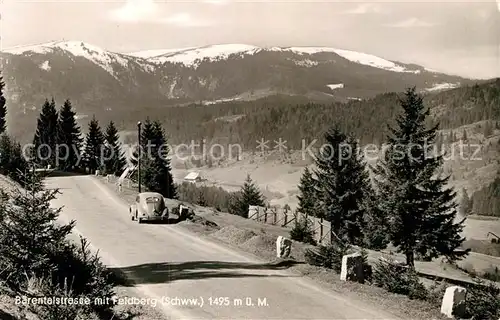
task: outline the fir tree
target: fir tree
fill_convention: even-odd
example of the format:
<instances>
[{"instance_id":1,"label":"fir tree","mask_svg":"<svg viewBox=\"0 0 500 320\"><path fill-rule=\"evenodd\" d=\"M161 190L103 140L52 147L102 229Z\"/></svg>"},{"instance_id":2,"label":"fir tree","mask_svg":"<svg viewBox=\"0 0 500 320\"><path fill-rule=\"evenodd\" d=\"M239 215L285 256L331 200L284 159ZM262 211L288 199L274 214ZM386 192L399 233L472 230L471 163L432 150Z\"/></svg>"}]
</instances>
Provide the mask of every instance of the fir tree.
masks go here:
<instances>
[{"instance_id":1,"label":"fir tree","mask_svg":"<svg viewBox=\"0 0 500 320\"><path fill-rule=\"evenodd\" d=\"M131 163L137 167L138 162L139 152L138 148L140 147L141 155L141 160L142 160L148 157L148 153L155 152L152 150L148 150L148 145L151 145L154 139L153 122L152 123L148 117L141 128L140 145L141 146L137 146L133 152L131 159ZM134 175L134 179L138 179L136 173Z\"/></svg>"},{"instance_id":2,"label":"fir tree","mask_svg":"<svg viewBox=\"0 0 500 320\"><path fill-rule=\"evenodd\" d=\"M462 190L462 197L459 209L460 209L460 213L462 217L465 217L471 214L472 212L473 205L472 200L468 195L468 194L464 187Z\"/></svg>"},{"instance_id":3,"label":"fir tree","mask_svg":"<svg viewBox=\"0 0 500 320\"><path fill-rule=\"evenodd\" d=\"M31 173L23 176L26 191L16 190L12 197L13 203L3 207L3 216L0 220L0 267L0 277L12 290L18 290L31 276L50 277L56 266L51 261L54 252L63 246L75 223L63 224L56 223L60 210L52 207L50 202L55 199L58 190L44 190L41 178L35 174Z\"/></svg>"},{"instance_id":4,"label":"fir tree","mask_svg":"<svg viewBox=\"0 0 500 320\"><path fill-rule=\"evenodd\" d=\"M64 153L58 158L58 167L64 171L76 169L80 165L82 140L80 128L76 122L75 117L76 113L72 109L71 101L66 100L60 110L58 124L58 133L57 137L58 139L59 151Z\"/></svg>"},{"instance_id":5,"label":"fir tree","mask_svg":"<svg viewBox=\"0 0 500 320\"><path fill-rule=\"evenodd\" d=\"M331 224L331 240L338 238L351 244L361 244L365 210L363 204L364 198L368 187L369 177L364 163L360 157L357 143L353 137L345 135L335 126L324 135L327 147L320 150L315 159L317 169L315 173L318 183L318 200L326 218Z\"/></svg>"},{"instance_id":6,"label":"fir tree","mask_svg":"<svg viewBox=\"0 0 500 320\"><path fill-rule=\"evenodd\" d=\"M312 172L306 167L300 180L299 189L299 194L297 197L299 201L297 211L306 215L307 216L312 216L320 218L324 216L324 211L318 210L316 196L317 196L316 183L313 176Z\"/></svg>"},{"instance_id":7,"label":"fir tree","mask_svg":"<svg viewBox=\"0 0 500 320\"><path fill-rule=\"evenodd\" d=\"M6 130L7 113L6 100L4 96L3 95L5 84L3 81L3 77L0 76L0 134L3 134Z\"/></svg>"},{"instance_id":8,"label":"fir tree","mask_svg":"<svg viewBox=\"0 0 500 320\"><path fill-rule=\"evenodd\" d=\"M200 206L206 207L207 206L207 202L204 193L206 192L204 192L205 190L204 189L200 189L198 192L197 204Z\"/></svg>"},{"instance_id":9,"label":"fir tree","mask_svg":"<svg viewBox=\"0 0 500 320\"><path fill-rule=\"evenodd\" d=\"M0 135L0 173L8 176L19 183L23 182L19 180L20 173L24 173L27 167L27 164L24 156L22 152L22 148L20 144L12 139L6 134Z\"/></svg>"},{"instance_id":10,"label":"fir tree","mask_svg":"<svg viewBox=\"0 0 500 320\"><path fill-rule=\"evenodd\" d=\"M141 177L144 184L148 190L162 194L165 198L176 199L177 195L175 186L171 172L170 160L168 156L169 151L165 132L161 124L157 121L153 122L149 128L149 121L146 122L147 126L145 126L147 130L145 134L149 135L151 134L147 141L141 141L141 143L147 143L146 152L141 158Z\"/></svg>"},{"instance_id":11,"label":"fir tree","mask_svg":"<svg viewBox=\"0 0 500 320\"><path fill-rule=\"evenodd\" d=\"M239 192L235 194L232 202L230 206L230 213L241 216L241 217L248 218L248 214L249 206L265 206L264 199L260 191L251 178L248 174L244 184Z\"/></svg>"},{"instance_id":12,"label":"fir tree","mask_svg":"<svg viewBox=\"0 0 500 320\"><path fill-rule=\"evenodd\" d=\"M370 187L366 195L363 203L365 209L363 233L363 247L374 250L379 250L386 249L389 243L388 232L388 221L387 216L381 207L380 202L375 191Z\"/></svg>"},{"instance_id":13,"label":"fir tree","mask_svg":"<svg viewBox=\"0 0 500 320\"><path fill-rule=\"evenodd\" d=\"M317 243L315 239L314 223L306 216L302 215L297 215L297 219L296 219L294 227L290 231L290 238L293 240L313 245L316 245Z\"/></svg>"},{"instance_id":14,"label":"fir tree","mask_svg":"<svg viewBox=\"0 0 500 320\"><path fill-rule=\"evenodd\" d=\"M35 150L35 161L43 166L51 165L53 167L55 166L58 125L58 115L54 98L51 101L45 100L41 112L37 121L37 127L33 142Z\"/></svg>"},{"instance_id":15,"label":"fir tree","mask_svg":"<svg viewBox=\"0 0 500 320\"><path fill-rule=\"evenodd\" d=\"M105 164L106 172L118 176L122 173L126 163L125 157L122 151L117 129L116 128L113 121L110 121L107 127L105 136L106 144Z\"/></svg>"},{"instance_id":16,"label":"fir tree","mask_svg":"<svg viewBox=\"0 0 500 320\"><path fill-rule=\"evenodd\" d=\"M459 236L463 228L463 220L458 223L454 222L457 212L455 198L456 193L450 188L446 187L449 177L440 177L434 178L435 172L443 165L443 159L441 155L432 154L426 146L430 146L434 141L438 125L427 130L425 122L429 114L429 109L425 109L422 99L416 92L414 87L406 91L404 99L400 99L400 104L404 112L396 119L397 128L389 128L391 133L388 138L388 148L384 155L375 168L376 177L376 184L383 210L387 216L390 225L388 229L389 239L398 250L406 255L406 264L413 267L416 253L424 259L431 259L443 254L451 260L459 259L465 253L456 253L455 251L465 239Z\"/></svg>"},{"instance_id":17,"label":"fir tree","mask_svg":"<svg viewBox=\"0 0 500 320\"><path fill-rule=\"evenodd\" d=\"M98 120L97 121L94 115L89 124L89 129L85 141L85 151L84 155L86 164L92 174L96 170L101 169L103 165L104 151L105 141L104 136L100 128Z\"/></svg>"}]
</instances>

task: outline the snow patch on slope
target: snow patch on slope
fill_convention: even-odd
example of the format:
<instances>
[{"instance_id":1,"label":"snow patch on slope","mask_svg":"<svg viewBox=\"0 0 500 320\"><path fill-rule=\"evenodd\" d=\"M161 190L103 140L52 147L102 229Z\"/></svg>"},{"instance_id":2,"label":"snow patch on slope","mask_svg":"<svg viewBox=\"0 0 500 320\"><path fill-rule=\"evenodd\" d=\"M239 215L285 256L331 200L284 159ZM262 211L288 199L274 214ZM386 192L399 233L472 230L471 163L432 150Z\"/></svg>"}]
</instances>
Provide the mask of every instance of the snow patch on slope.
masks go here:
<instances>
[{"instance_id":1,"label":"snow patch on slope","mask_svg":"<svg viewBox=\"0 0 500 320\"><path fill-rule=\"evenodd\" d=\"M364 53L354 51L324 47L290 47L286 48L282 48L281 51L288 51L293 52L299 54L306 54L311 55L324 52L329 53L334 53L352 62L353 62L390 71L396 72L400 72L419 73L419 70L410 70L391 61L372 55ZM273 51L279 51L279 48L273 48Z\"/></svg>"},{"instance_id":2,"label":"snow patch on slope","mask_svg":"<svg viewBox=\"0 0 500 320\"><path fill-rule=\"evenodd\" d=\"M19 55L30 52L35 53L44 54L52 52L53 50L52 46L58 42L48 42L50 43L46 43L34 45L29 45L17 46L3 50L1 51L12 54Z\"/></svg>"},{"instance_id":3,"label":"snow patch on slope","mask_svg":"<svg viewBox=\"0 0 500 320\"><path fill-rule=\"evenodd\" d=\"M332 90L343 88L344 88L344 84L340 83L341 84L330 84L326 86L328 87Z\"/></svg>"},{"instance_id":4,"label":"snow patch on slope","mask_svg":"<svg viewBox=\"0 0 500 320\"><path fill-rule=\"evenodd\" d=\"M106 51L96 46L78 41L62 41L60 42L51 42L43 44L31 46L26 46L11 48L3 51L5 52L18 55L23 54L28 54L32 53L45 54L55 52L58 50L62 50L68 52L74 56L86 58L101 67L114 76L115 72L113 69L112 64L118 64L125 68L128 68L128 60L121 56L122 55Z\"/></svg>"},{"instance_id":5,"label":"snow patch on slope","mask_svg":"<svg viewBox=\"0 0 500 320\"><path fill-rule=\"evenodd\" d=\"M205 105L211 105L221 103L227 102L236 101L240 100L242 98L236 97L232 98L226 98L210 101L203 101L202 104Z\"/></svg>"},{"instance_id":6,"label":"snow patch on slope","mask_svg":"<svg viewBox=\"0 0 500 320\"><path fill-rule=\"evenodd\" d=\"M438 83L440 84L435 84L433 87L424 89L424 90L429 92L436 91L451 89L456 88L460 86L460 83L454 83L456 84L448 83Z\"/></svg>"},{"instance_id":7,"label":"snow patch on slope","mask_svg":"<svg viewBox=\"0 0 500 320\"><path fill-rule=\"evenodd\" d=\"M207 59L210 61L218 61L226 59L230 56L236 54L253 54L263 49L255 46L242 44L225 44L223 45L215 45L191 49L186 49L181 51L177 51L160 56L154 57L150 61L157 63L163 63L167 62L174 63L180 63L190 67L197 67L202 60Z\"/></svg>"},{"instance_id":8,"label":"snow patch on slope","mask_svg":"<svg viewBox=\"0 0 500 320\"><path fill-rule=\"evenodd\" d=\"M304 67L310 67L317 66L319 63L316 61L314 61L309 59L306 59L302 60L292 60L296 65Z\"/></svg>"},{"instance_id":9,"label":"snow patch on slope","mask_svg":"<svg viewBox=\"0 0 500 320\"><path fill-rule=\"evenodd\" d=\"M50 71L51 67L49 64L49 61L48 60L46 61L39 65L41 66L39 66L42 70L49 71Z\"/></svg>"}]
</instances>

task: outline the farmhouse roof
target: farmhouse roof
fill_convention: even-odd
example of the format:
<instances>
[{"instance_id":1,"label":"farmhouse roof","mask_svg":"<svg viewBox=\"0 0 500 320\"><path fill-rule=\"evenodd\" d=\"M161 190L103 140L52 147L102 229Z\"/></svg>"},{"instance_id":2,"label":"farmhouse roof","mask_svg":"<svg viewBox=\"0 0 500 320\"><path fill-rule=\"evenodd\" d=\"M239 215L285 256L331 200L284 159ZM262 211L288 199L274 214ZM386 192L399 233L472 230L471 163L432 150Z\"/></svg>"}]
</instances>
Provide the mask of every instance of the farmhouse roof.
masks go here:
<instances>
[{"instance_id":1,"label":"farmhouse roof","mask_svg":"<svg viewBox=\"0 0 500 320\"><path fill-rule=\"evenodd\" d=\"M191 172L183 178L186 180L193 180L197 179L200 175L199 172Z\"/></svg>"}]
</instances>

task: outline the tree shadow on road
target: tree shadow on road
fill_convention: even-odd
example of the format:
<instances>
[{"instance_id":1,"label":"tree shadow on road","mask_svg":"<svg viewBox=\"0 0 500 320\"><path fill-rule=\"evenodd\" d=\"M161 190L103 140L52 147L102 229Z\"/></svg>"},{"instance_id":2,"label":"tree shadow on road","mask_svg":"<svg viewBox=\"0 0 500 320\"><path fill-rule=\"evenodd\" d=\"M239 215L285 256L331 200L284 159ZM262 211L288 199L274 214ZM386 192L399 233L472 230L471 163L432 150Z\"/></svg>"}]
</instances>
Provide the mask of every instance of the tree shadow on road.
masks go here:
<instances>
[{"instance_id":1,"label":"tree shadow on road","mask_svg":"<svg viewBox=\"0 0 500 320\"><path fill-rule=\"evenodd\" d=\"M258 270L284 270L294 265L303 263L290 260L286 260L275 263L258 264L231 262L211 261L197 261L177 263L150 263L127 267L115 268L110 269L117 277L115 282L119 285L126 286L133 286L139 284L150 284L167 283L182 280L191 280L213 278L234 278L257 277L291 277L286 275L259 273Z\"/></svg>"},{"instance_id":2,"label":"tree shadow on road","mask_svg":"<svg viewBox=\"0 0 500 320\"><path fill-rule=\"evenodd\" d=\"M175 224L176 224L182 221L177 217L169 217L168 219L164 220L160 220L142 221L141 224L156 225Z\"/></svg>"},{"instance_id":3,"label":"tree shadow on road","mask_svg":"<svg viewBox=\"0 0 500 320\"><path fill-rule=\"evenodd\" d=\"M66 177L85 176L92 176L86 173L76 172L70 172L55 170L45 170L43 171L38 171L37 173L42 176L47 178L58 177Z\"/></svg>"}]
</instances>

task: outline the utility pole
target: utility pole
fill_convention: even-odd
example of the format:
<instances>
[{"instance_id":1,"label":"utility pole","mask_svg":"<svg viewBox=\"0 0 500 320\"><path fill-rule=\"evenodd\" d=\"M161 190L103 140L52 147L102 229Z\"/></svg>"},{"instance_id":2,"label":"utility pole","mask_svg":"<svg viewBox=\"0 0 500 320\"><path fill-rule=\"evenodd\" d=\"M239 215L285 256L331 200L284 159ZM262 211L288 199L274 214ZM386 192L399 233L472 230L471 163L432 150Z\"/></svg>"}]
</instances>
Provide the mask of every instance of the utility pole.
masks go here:
<instances>
[{"instance_id":1,"label":"utility pole","mask_svg":"<svg viewBox=\"0 0 500 320\"><path fill-rule=\"evenodd\" d=\"M141 151L141 124L140 120L137 124L138 130L138 172L137 170L138 176L138 192L141 193L141 156L142 158Z\"/></svg>"}]
</instances>

